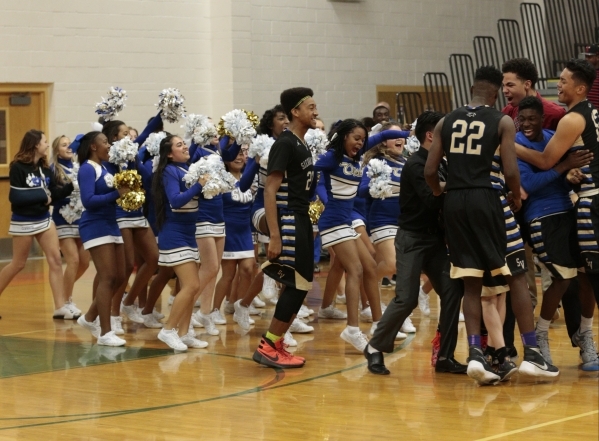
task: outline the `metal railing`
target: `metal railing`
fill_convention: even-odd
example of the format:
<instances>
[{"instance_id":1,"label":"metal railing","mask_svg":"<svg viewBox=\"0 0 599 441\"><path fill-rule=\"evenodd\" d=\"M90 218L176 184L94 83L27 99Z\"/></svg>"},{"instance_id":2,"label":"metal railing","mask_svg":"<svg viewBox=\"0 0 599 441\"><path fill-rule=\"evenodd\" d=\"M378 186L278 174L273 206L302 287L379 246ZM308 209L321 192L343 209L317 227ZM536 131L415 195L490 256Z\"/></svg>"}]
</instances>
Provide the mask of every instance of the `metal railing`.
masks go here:
<instances>
[{"instance_id":1,"label":"metal railing","mask_svg":"<svg viewBox=\"0 0 599 441\"><path fill-rule=\"evenodd\" d=\"M451 76L454 89L455 104L457 108L464 105L470 101L470 89L473 83L475 70L474 70L472 58L469 54L451 54L449 60Z\"/></svg>"},{"instance_id":2,"label":"metal railing","mask_svg":"<svg viewBox=\"0 0 599 441\"><path fill-rule=\"evenodd\" d=\"M426 101L426 109L433 110L445 113L449 113L453 109L451 99L451 89L449 85L448 79L446 74L442 72L426 72L423 77L425 89Z\"/></svg>"},{"instance_id":3,"label":"metal railing","mask_svg":"<svg viewBox=\"0 0 599 441\"><path fill-rule=\"evenodd\" d=\"M516 20L504 19L500 19L497 24L501 50L503 60L510 60L516 58L521 58L524 56L519 24Z\"/></svg>"},{"instance_id":4,"label":"metal railing","mask_svg":"<svg viewBox=\"0 0 599 441\"><path fill-rule=\"evenodd\" d=\"M421 93L416 92L398 92L396 95L396 107L398 115L398 120L401 124L412 123L424 110Z\"/></svg>"}]
</instances>

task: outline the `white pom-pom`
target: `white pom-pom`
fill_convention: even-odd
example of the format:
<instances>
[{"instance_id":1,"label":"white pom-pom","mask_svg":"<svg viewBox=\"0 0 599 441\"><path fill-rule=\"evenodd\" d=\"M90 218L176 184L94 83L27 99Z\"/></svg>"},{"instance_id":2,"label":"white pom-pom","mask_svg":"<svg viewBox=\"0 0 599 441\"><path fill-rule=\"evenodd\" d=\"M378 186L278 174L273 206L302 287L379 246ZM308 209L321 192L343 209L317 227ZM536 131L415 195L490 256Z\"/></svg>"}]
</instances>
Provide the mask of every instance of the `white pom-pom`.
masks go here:
<instances>
[{"instance_id":1,"label":"white pom-pom","mask_svg":"<svg viewBox=\"0 0 599 441\"><path fill-rule=\"evenodd\" d=\"M160 157L157 155L152 158L152 173L155 173L158 167L159 161L160 161Z\"/></svg>"},{"instance_id":2,"label":"white pom-pom","mask_svg":"<svg viewBox=\"0 0 599 441\"><path fill-rule=\"evenodd\" d=\"M176 123L179 119L185 115L184 98L178 89L174 88L163 89L159 96L159 101L156 105L161 112L162 119L166 119L169 123Z\"/></svg>"},{"instance_id":3,"label":"white pom-pom","mask_svg":"<svg viewBox=\"0 0 599 441\"><path fill-rule=\"evenodd\" d=\"M384 199L392 195L392 188L390 184L392 169L384 159L380 159L374 158L369 161L368 165L367 176L371 179L369 185L369 192L372 197L378 199Z\"/></svg>"},{"instance_id":4,"label":"white pom-pom","mask_svg":"<svg viewBox=\"0 0 599 441\"><path fill-rule=\"evenodd\" d=\"M416 152L420 147L420 143L416 137L415 136L411 136L407 138L406 143L404 148L408 153L410 155Z\"/></svg>"},{"instance_id":5,"label":"white pom-pom","mask_svg":"<svg viewBox=\"0 0 599 441\"><path fill-rule=\"evenodd\" d=\"M184 134L184 138L193 140L197 145L202 146L209 144L212 139L218 136L216 126L212 123L208 117L200 114L190 114L186 116L185 123L180 127L185 130Z\"/></svg>"},{"instance_id":6,"label":"white pom-pom","mask_svg":"<svg viewBox=\"0 0 599 441\"><path fill-rule=\"evenodd\" d=\"M69 204L67 204L60 209L59 212L68 223L71 224L76 221L80 218L84 209L80 198L80 194L77 190L71 194Z\"/></svg>"},{"instance_id":7,"label":"white pom-pom","mask_svg":"<svg viewBox=\"0 0 599 441\"><path fill-rule=\"evenodd\" d=\"M268 158L268 154L271 148L275 141L274 139L267 135L257 135L252 141L249 148L248 153L248 157L253 158L257 156L261 159L265 157Z\"/></svg>"},{"instance_id":8,"label":"white pom-pom","mask_svg":"<svg viewBox=\"0 0 599 441\"><path fill-rule=\"evenodd\" d=\"M382 125L383 124L378 123L372 127L370 132L369 135L373 135L378 133L381 131Z\"/></svg>"},{"instance_id":9,"label":"white pom-pom","mask_svg":"<svg viewBox=\"0 0 599 441\"><path fill-rule=\"evenodd\" d=\"M123 168L127 168L128 164L127 163L135 160L138 150L138 144L131 141L131 140L128 136L118 141L115 141L111 146L109 150L109 162L117 165Z\"/></svg>"},{"instance_id":10,"label":"white pom-pom","mask_svg":"<svg viewBox=\"0 0 599 441\"><path fill-rule=\"evenodd\" d=\"M316 162L319 156L326 153L327 147L329 143L326 133L320 129L309 129L306 133L304 139L312 154L314 162Z\"/></svg>"},{"instance_id":11,"label":"white pom-pom","mask_svg":"<svg viewBox=\"0 0 599 441\"><path fill-rule=\"evenodd\" d=\"M96 113L101 116L104 121L109 121L115 118L118 114L125 106L125 101L127 97L126 91L118 87L111 87L106 98L102 97L102 101L96 104Z\"/></svg>"},{"instance_id":12,"label":"white pom-pom","mask_svg":"<svg viewBox=\"0 0 599 441\"><path fill-rule=\"evenodd\" d=\"M97 122L93 122L91 123L92 131L96 131L100 132L103 130L103 126L101 123Z\"/></svg>"},{"instance_id":13,"label":"white pom-pom","mask_svg":"<svg viewBox=\"0 0 599 441\"><path fill-rule=\"evenodd\" d=\"M209 178L201 190L205 199L210 199L219 194L231 191L235 188L236 179L226 170L220 156L216 155L209 155L190 165L188 173L182 178L188 188L195 184L201 177L205 177Z\"/></svg>"},{"instance_id":14,"label":"white pom-pom","mask_svg":"<svg viewBox=\"0 0 599 441\"><path fill-rule=\"evenodd\" d=\"M167 137L166 133L161 131L157 133L151 133L148 137L145 143L143 144L146 148L148 152L151 156L155 156L159 155L160 149L160 144L163 139Z\"/></svg>"},{"instance_id":15,"label":"white pom-pom","mask_svg":"<svg viewBox=\"0 0 599 441\"><path fill-rule=\"evenodd\" d=\"M250 144L256 135L256 131L253 124L248 117L246 111L238 109L236 109L229 112L222 117L222 123L225 130L229 132L239 145L246 144Z\"/></svg>"},{"instance_id":16,"label":"white pom-pom","mask_svg":"<svg viewBox=\"0 0 599 441\"><path fill-rule=\"evenodd\" d=\"M415 119L413 123L411 125L411 131L414 131L416 129L417 123L417 119Z\"/></svg>"}]
</instances>

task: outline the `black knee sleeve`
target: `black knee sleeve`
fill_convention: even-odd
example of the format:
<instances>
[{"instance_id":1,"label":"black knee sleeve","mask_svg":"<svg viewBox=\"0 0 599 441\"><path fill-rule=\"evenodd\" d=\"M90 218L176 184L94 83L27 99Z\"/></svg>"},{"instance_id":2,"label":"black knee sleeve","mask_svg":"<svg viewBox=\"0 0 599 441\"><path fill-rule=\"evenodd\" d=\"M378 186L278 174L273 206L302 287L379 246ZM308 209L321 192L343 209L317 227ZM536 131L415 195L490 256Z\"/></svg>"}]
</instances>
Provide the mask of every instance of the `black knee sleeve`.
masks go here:
<instances>
[{"instance_id":1,"label":"black knee sleeve","mask_svg":"<svg viewBox=\"0 0 599 441\"><path fill-rule=\"evenodd\" d=\"M288 323L291 319L300 309L307 294L307 291L302 291L295 288L285 287L279 298L275 309L274 318L282 322Z\"/></svg>"}]
</instances>

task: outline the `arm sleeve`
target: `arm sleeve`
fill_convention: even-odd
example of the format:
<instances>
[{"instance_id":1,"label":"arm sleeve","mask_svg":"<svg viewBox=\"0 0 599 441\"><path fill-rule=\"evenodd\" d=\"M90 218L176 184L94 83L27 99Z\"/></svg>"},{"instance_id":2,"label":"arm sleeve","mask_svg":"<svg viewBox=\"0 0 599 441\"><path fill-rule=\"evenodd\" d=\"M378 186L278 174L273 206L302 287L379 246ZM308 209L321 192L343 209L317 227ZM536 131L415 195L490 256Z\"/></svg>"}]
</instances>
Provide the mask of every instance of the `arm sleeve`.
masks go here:
<instances>
[{"instance_id":1,"label":"arm sleeve","mask_svg":"<svg viewBox=\"0 0 599 441\"><path fill-rule=\"evenodd\" d=\"M321 155L314 166L314 171L330 171L335 169L339 164L339 160L335 157L335 153L333 150L329 150L323 155ZM270 155L269 160L270 162Z\"/></svg>"},{"instance_id":2,"label":"arm sleeve","mask_svg":"<svg viewBox=\"0 0 599 441\"><path fill-rule=\"evenodd\" d=\"M409 131L386 130L378 133L368 137L368 141L367 143L366 150L371 148L382 142L390 139L407 138L411 135Z\"/></svg>"},{"instance_id":3,"label":"arm sleeve","mask_svg":"<svg viewBox=\"0 0 599 441\"><path fill-rule=\"evenodd\" d=\"M241 146L235 142L228 147L229 138L228 136L224 136L219 143L220 150L223 161L229 162L234 161L239 153Z\"/></svg>"},{"instance_id":4,"label":"arm sleeve","mask_svg":"<svg viewBox=\"0 0 599 441\"><path fill-rule=\"evenodd\" d=\"M141 134L140 133L135 141L138 145L142 145L147 139L151 133L155 132L159 128L162 123L161 112L159 112L156 116L150 120L148 124Z\"/></svg>"},{"instance_id":5,"label":"arm sleeve","mask_svg":"<svg viewBox=\"0 0 599 441\"><path fill-rule=\"evenodd\" d=\"M254 160L256 158L248 158L246 165L240 180L239 185L240 191L244 192L248 190L252 185L254 179L259 170L260 164Z\"/></svg>"},{"instance_id":6,"label":"arm sleeve","mask_svg":"<svg viewBox=\"0 0 599 441\"><path fill-rule=\"evenodd\" d=\"M366 197L370 196L369 191L369 187L371 179L371 178L367 176L366 170L368 170L368 166L364 171L363 175L358 188L358 196L361 197Z\"/></svg>"},{"instance_id":7,"label":"arm sleeve","mask_svg":"<svg viewBox=\"0 0 599 441\"><path fill-rule=\"evenodd\" d=\"M47 203L47 195L43 188L29 188L26 182L26 175L22 169L16 164L10 168L9 177L10 186L9 197L10 203L16 206L24 206L42 203Z\"/></svg>"},{"instance_id":8,"label":"arm sleeve","mask_svg":"<svg viewBox=\"0 0 599 441\"><path fill-rule=\"evenodd\" d=\"M434 197L432 190L427 183L424 177L424 164L416 162L404 168L402 172L401 181L405 180L411 180L415 191L421 201L430 209L441 209L443 202L443 196Z\"/></svg>"},{"instance_id":9,"label":"arm sleeve","mask_svg":"<svg viewBox=\"0 0 599 441\"><path fill-rule=\"evenodd\" d=\"M139 148L137 156L137 160L143 163L152 157L151 156L148 152L146 146L143 146Z\"/></svg>"},{"instance_id":10,"label":"arm sleeve","mask_svg":"<svg viewBox=\"0 0 599 441\"><path fill-rule=\"evenodd\" d=\"M521 185L527 193L532 194L541 189L551 182L560 177L560 176L556 171L552 169L545 171L536 172L532 169L531 165L518 159L518 165L520 172Z\"/></svg>"},{"instance_id":11,"label":"arm sleeve","mask_svg":"<svg viewBox=\"0 0 599 441\"><path fill-rule=\"evenodd\" d=\"M185 205L195 196L199 195L203 187L198 183L196 183L184 192L180 192L180 179L176 172L175 172L166 167L163 174L163 182L165 193L171 207L175 209L181 208Z\"/></svg>"},{"instance_id":12,"label":"arm sleeve","mask_svg":"<svg viewBox=\"0 0 599 441\"><path fill-rule=\"evenodd\" d=\"M152 166L152 161L142 161L142 160L139 155L136 158L136 163L135 163L137 171L138 171L141 176L143 181L151 180L152 175L151 164ZM145 165L149 163L149 168Z\"/></svg>"},{"instance_id":13,"label":"arm sleeve","mask_svg":"<svg viewBox=\"0 0 599 441\"><path fill-rule=\"evenodd\" d=\"M100 195L95 195L95 170L90 164L83 164L79 170L78 179L82 205L87 209L99 208L103 205L111 203L115 201L119 198L119 192L116 190L106 194Z\"/></svg>"},{"instance_id":14,"label":"arm sleeve","mask_svg":"<svg viewBox=\"0 0 599 441\"><path fill-rule=\"evenodd\" d=\"M62 186L59 186L55 173L49 169L45 169L44 172L49 174L50 180L49 189L51 196L53 202L59 200L66 198L71 194L74 188L72 183L68 183Z\"/></svg>"}]
</instances>

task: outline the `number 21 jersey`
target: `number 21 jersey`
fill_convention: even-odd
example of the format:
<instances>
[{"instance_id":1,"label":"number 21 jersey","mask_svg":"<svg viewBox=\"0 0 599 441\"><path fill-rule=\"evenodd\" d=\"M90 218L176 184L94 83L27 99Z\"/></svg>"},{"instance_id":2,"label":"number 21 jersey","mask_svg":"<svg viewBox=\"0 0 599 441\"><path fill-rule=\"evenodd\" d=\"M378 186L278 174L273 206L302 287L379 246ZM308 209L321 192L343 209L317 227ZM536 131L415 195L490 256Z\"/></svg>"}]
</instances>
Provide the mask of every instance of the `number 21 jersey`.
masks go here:
<instances>
[{"instance_id":1,"label":"number 21 jersey","mask_svg":"<svg viewBox=\"0 0 599 441\"><path fill-rule=\"evenodd\" d=\"M448 168L448 174L446 187L447 191L459 189L478 188L494 188L491 179L493 157L500 144L500 138L498 132L499 122L504 115L494 108L483 106L476 107L464 106L452 112L445 117L441 133L443 149L447 158Z\"/></svg>"}]
</instances>

